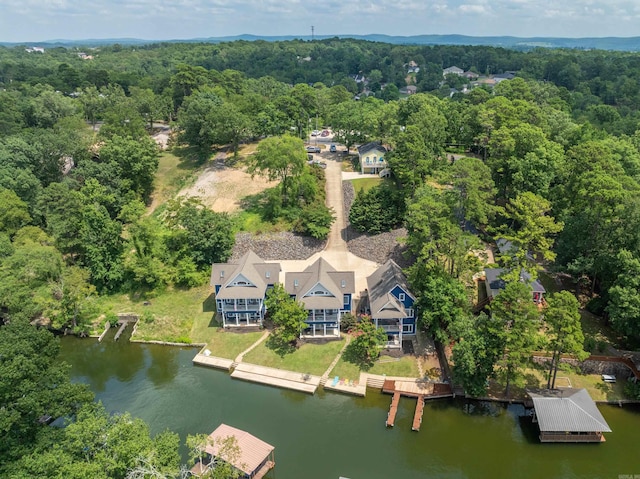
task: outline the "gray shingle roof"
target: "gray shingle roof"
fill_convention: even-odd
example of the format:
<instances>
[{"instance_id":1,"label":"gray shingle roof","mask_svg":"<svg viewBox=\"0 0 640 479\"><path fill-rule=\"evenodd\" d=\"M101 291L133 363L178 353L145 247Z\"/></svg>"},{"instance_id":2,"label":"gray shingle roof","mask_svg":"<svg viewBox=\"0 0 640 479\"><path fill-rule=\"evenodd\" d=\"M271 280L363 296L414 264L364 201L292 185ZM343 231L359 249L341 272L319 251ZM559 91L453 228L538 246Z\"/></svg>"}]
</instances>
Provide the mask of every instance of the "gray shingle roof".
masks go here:
<instances>
[{"instance_id":1,"label":"gray shingle roof","mask_svg":"<svg viewBox=\"0 0 640 479\"><path fill-rule=\"evenodd\" d=\"M494 297L500 293L506 286L506 282L501 277L506 270L502 268L487 268L484 270L486 279L485 283L488 295ZM543 285L537 279L532 282L530 274L523 270L520 276L520 280L531 287L533 292L545 293L546 291Z\"/></svg>"},{"instance_id":2,"label":"gray shingle roof","mask_svg":"<svg viewBox=\"0 0 640 479\"><path fill-rule=\"evenodd\" d=\"M296 300L302 302L306 309L342 309L344 305L343 294L353 294L355 290L355 275L353 271L337 271L324 258L319 258L302 272L290 272L285 274L285 290L290 294L296 296ZM318 285L328 291L331 295L325 296L308 295Z\"/></svg>"},{"instance_id":3,"label":"gray shingle roof","mask_svg":"<svg viewBox=\"0 0 640 479\"><path fill-rule=\"evenodd\" d=\"M545 432L611 432L610 428L595 404L585 389L574 389L569 388L556 390L543 390L536 392L529 392L529 396L532 398L539 425L540 431Z\"/></svg>"},{"instance_id":4,"label":"gray shingle roof","mask_svg":"<svg viewBox=\"0 0 640 479\"><path fill-rule=\"evenodd\" d=\"M397 284L408 294L410 294L408 284L406 278L401 269L392 259L390 259L367 278L367 283L371 314L373 319L385 319L404 318L408 317L403 304L389 293Z\"/></svg>"},{"instance_id":5,"label":"gray shingle roof","mask_svg":"<svg viewBox=\"0 0 640 479\"><path fill-rule=\"evenodd\" d=\"M387 152L387 149L383 146L382 146L380 142L372 142L365 144L358 147L358 151L359 155L365 154L370 151L377 150L384 152Z\"/></svg>"},{"instance_id":6,"label":"gray shingle roof","mask_svg":"<svg viewBox=\"0 0 640 479\"><path fill-rule=\"evenodd\" d=\"M279 274L281 270L281 263L267 263L251 250L248 250L237 262L229 263L214 263L212 266L212 272L210 282L211 286L221 285L221 287L217 295L217 299L238 299L263 298L268 284L273 284L279 281ZM230 285L239 275L243 276L253 285L245 286L232 286Z\"/></svg>"}]
</instances>

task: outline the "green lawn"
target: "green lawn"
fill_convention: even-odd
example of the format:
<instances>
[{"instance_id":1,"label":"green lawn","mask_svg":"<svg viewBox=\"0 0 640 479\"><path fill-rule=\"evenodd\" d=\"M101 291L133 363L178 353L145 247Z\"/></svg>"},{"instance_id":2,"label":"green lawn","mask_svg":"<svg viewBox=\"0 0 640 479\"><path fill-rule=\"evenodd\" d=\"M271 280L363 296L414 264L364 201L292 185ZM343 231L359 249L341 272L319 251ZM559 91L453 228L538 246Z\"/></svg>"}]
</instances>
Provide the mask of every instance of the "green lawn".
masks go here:
<instances>
[{"instance_id":1,"label":"green lawn","mask_svg":"<svg viewBox=\"0 0 640 479\"><path fill-rule=\"evenodd\" d=\"M619 381L615 383L606 383L602 381L601 375L595 374L586 375L579 373L569 366L559 370L556 377L556 387L585 388L594 401L601 401L625 399L624 391L625 381ZM546 387L547 381L545 374L547 372L537 369L527 369L525 373L527 377L527 387Z\"/></svg>"},{"instance_id":2,"label":"green lawn","mask_svg":"<svg viewBox=\"0 0 640 479\"><path fill-rule=\"evenodd\" d=\"M411 377L419 377L419 373L416 358L412 356L405 356L396 361L386 356L381 356L380 360L377 361L372 368L366 371L372 374L392 376ZM331 373L330 377L338 376L342 378L353 379L357 379L361 371L357 365L348 362L341 358Z\"/></svg>"},{"instance_id":3,"label":"green lawn","mask_svg":"<svg viewBox=\"0 0 640 479\"><path fill-rule=\"evenodd\" d=\"M151 213L158 207L174 197L177 192L194 178L201 166L196 161L181 158L168 151L164 151L159 157L158 172L155 174L153 200L150 209Z\"/></svg>"},{"instance_id":4,"label":"green lawn","mask_svg":"<svg viewBox=\"0 0 640 479\"><path fill-rule=\"evenodd\" d=\"M131 313L140 314L151 313L154 321L148 322L140 321L136 335L134 339L167 341L174 342L199 342L198 338L191 338L191 332L196 321L209 323L213 317L214 311L210 306L211 302L209 298L212 290L207 286L187 290L175 289L170 289L149 300L150 304L146 306L144 304L145 298L133 298L125 294L108 295L97 298L96 303L98 315L110 312L116 313ZM102 326L97 324L96 329L101 330Z\"/></svg>"},{"instance_id":5,"label":"green lawn","mask_svg":"<svg viewBox=\"0 0 640 479\"><path fill-rule=\"evenodd\" d=\"M355 192L358 193L362 188L366 192L375 186L379 185L383 181L382 178L376 177L369 177L367 178L360 178L351 180L354 187Z\"/></svg>"},{"instance_id":6,"label":"green lawn","mask_svg":"<svg viewBox=\"0 0 640 479\"><path fill-rule=\"evenodd\" d=\"M268 367L283 369L316 375L322 375L326 370L344 345L344 341L331 341L324 344L318 344L306 343L294 352L281 357L266 346L266 342L262 343L243 358L245 362L256 364Z\"/></svg>"},{"instance_id":7,"label":"green lawn","mask_svg":"<svg viewBox=\"0 0 640 479\"><path fill-rule=\"evenodd\" d=\"M389 357L385 356L381 356L381 357L368 372L374 374L391 376L414 377L419 377L419 370L418 370L416 358L412 356L403 356L397 361L389 361Z\"/></svg>"}]
</instances>

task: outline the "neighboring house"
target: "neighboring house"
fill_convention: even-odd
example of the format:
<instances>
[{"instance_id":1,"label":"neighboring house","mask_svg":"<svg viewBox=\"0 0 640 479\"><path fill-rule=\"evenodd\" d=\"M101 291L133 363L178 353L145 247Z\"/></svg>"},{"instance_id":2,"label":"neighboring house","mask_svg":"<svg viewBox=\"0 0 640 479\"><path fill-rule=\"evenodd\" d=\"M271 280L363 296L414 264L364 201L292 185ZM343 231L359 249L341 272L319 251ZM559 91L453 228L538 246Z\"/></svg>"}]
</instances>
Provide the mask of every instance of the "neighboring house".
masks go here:
<instances>
[{"instance_id":1,"label":"neighboring house","mask_svg":"<svg viewBox=\"0 0 640 479\"><path fill-rule=\"evenodd\" d=\"M46 50L42 47L27 47L29 48L25 48L25 51L29 53L44 53L45 51Z\"/></svg>"},{"instance_id":2,"label":"neighboring house","mask_svg":"<svg viewBox=\"0 0 640 479\"><path fill-rule=\"evenodd\" d=\"M477 73L470 71L466 71L461 75L470 80L475 80L479 78L479 76Z\"/></svg>"},{"instance_id":3,"label":"neighboring house","mask_svg":"<svg viewBox=\"0 0 640 479\"><path fill-rule=\"evenodd\" d=\"M533 421L538 423L540 432L539 438L541 442L605 442L603 432L611 432L610 427L585 389L562 388L557 390L543 390L535 392L528 392L533 402L535 412Z\"/></svg>"},{"instance_id":4,"label":"neighboring house","mask_svg":"<svg viewBox=\"0 0 640 479\"><path fill-rule=\"evenodd\" d=\"M367 279L369 306L371 317L376 326L383 328L387 334L386 348L401 348L403 337L416 335L416 316L414 307L415 297L410 293L406 278L401 269L393 260L389 259L385 264L380 267L371 275Z\"/></svg>"},{"instance_id":5,"label":"neighboring house","mask_svg":"<svg viewBox=\"0 0 640 479\"><path fill-rule=\"evenodd\" d=\"M350 75L348 76L352 79L357 83L365 83L366 81L366 79L364 75L360 74L356 74L354 75Z\"/></svg>"},{"instance_id":6,"label":"neighboring house","mask_svg":"<svg viewBox=\"0 0 640 479\"><path fill-rule=\"evenodd\" d=\"M265 310L264 300L267 290L279 281L279 275L281 268L280 263L267 263L252 251L248 251L237 262L221 263L213 263L210 284L215 287L215 292L217 311L222 317L224 327L255 326L261 326L264 318Z\"/></svg>"},{"instance_id":7,"label":"neighboring house","mask_svg":"<svg viewBox=\"0 0 640 479\"><path fill-rule=\"evenodd\" d=\"M358 148L359 159L361 168L361 174L378 174L388 166L385 157L387 150L380 142L372 142L359 146Z\"/></svg>"},{"instance_id":8,"label":"neighboring house","mask_svg":"<svg viewBox=\"0 0 640 479\"><path fill-rule=\"evenodd\" d=\"M445 77L450 74L454 74L457 75L462 76L464 72L462 69L455 66L452 66L447 68L443 69L443 77Z\"/></svg>"},{"instance_id":9,"label":"neighboring house","mask_svg":"<svg viewBox=\"0 0 640 479\"><path fill-rule=\"evenodd\" d=\"M415 61L411 60L407 65L407 71L409 74L412 73L417 73L421 70L420 69Z\"/></svg>"},{"instance_id":10,"label":"neighboring house","mask_svg":"<svg viewBox=\"0 0 640 479\"><path fill-rule=\"evenodd\" d=\"M500 74L496 74L492 76L496 81L509 80L510 80L516 77L515 72L508 71L510 72L505 72Z\"/></svg>"},{"instance_id":11,"label":"neighboring house","mask_svg":"<svg viewBox=\"0 0 640 479\"><path fill-rule=\"evenodd\" d=\"M487 268L484 270L485 276L485 285L488 299L491 300L501 292L506 286L506 282L501 277L506 270L502 268ZM532 280L530 274L523 270L522 269L520 276L520 281L529 285L532 291L532 298L535 303L539 304L543 302L546 291L544 287L539 280Z\"/></svg>"},{"instance_id":12,"label":"neighboring house","mask_svg":"<svg viewBox=\"0 0 640 479\"><path fill-rule=\"evenodd\" d=\"M401 88L399 91L400 94L409 95L415 94L417 91L417 86L415 85L408 85L408 86Z\"/></svg>"},{"instance_id":13,"label":"neighboring house","mask_svg":"<svg viewBox=\"0 0 640 479\"><path fill-rule=\"evenodd\" d=\"M320 258L301 272L290 272L285 274L285 290L297 301L302 303L308 312L306 321L308 328L301 332L301 337L309 338L332 337L340 337L340 322L342 314L352 311L352 298L355 291L355 275L353 271L338 271L322 258Z\"/></svg>"},{"instance_id":14,"label":"neighboring house","mask_svg":"<svg viewBox=\"0 0 640 479\"><path fill-rule=\"evenodd\" d=\"M244 431L222 423L218 428L209 435L205 448L205 457L197 462L191 470L191 474L197 477L208 475L215 466L217 458L228 461L241 475L232 477L253 478L257 479L263 477L275 466L274 453L275 447ZM229 448L226 441L230 438L234 439L233 447Z\"/></svg>"}]
</instances>

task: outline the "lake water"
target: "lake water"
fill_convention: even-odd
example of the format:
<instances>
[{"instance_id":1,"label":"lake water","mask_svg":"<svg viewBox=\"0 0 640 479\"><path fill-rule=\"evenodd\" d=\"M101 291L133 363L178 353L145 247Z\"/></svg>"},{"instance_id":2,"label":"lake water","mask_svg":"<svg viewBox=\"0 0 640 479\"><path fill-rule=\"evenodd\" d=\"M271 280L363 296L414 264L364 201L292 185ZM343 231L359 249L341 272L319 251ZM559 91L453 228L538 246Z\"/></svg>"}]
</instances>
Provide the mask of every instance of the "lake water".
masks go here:
<instances>
[{"instance_id":1,"label":"lake water","mask_svg":"<svg viewBox=\"0 0 640 479\"><path fill-rule=\"evenodd\" d=\"M320 391L314 396L233 380L225 372L192 366L191 361L197 350L191 348L179 348L108 341L82 340L68 337L62 339L62 357L72 365L72 380L86 382L109 411L127 411L149 423L153 434L168 428L180 434L183 443L187 434L210 433L222 422L247 431L275 446L276 469L270 474L277 479L337 479L340 475L353 479L412 478L530 478L534 479L567 478L619 479L628 475L640 477L640 407L600 406L601 411L613 431L603 444L539 444L537 432L521 406L458 400L440 400L426 403L421 431L411 431L415 400L402 398L394 428L388 430L384 425L391 397L370 389L365 399Z\"/></svg>"}]
</instances>

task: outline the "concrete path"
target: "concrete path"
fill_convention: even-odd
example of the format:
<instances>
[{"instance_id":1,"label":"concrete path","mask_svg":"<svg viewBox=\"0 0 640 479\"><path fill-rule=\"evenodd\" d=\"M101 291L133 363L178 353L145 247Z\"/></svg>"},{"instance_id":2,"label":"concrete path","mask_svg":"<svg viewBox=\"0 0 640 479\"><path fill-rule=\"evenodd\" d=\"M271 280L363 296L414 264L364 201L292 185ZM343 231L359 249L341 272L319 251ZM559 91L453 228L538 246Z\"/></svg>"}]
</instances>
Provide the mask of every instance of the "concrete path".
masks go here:
<instances>
[{"instance_id":1,"label":"concrete path","mask_svg":"<svg viewBox=\"0 0 640 479\"><path fill-rule=\"evenodd\" d=\"M266 340L270 333L268 330L265 330L262 336L254 343L248 348L244 351L239 354L235 359L235 362L238 363L242 362L245 355L247 354L255 348L264 341Z\"/></svg>"},{"instance_id":2,"label":"concrete path","mask_svg":"<svg viewBox=\"0 0 640 479\"><path fill-rule=\"evenodd\" d=\"M339 352L325 372L322 376L323 381L324 380L328 379L329 376L331 372L339 361L342 355L349 344L351 340L351 336L346 334L345 339L345 343Z\"/></svg>"},{"instance_id":3,"label":"concrete path","mask_svg":"<svg viewBox=\"0 0 640 479\"><path fill-rule=\"evenodd\" d=\"M239 363L231 375L232 378L253 382L314 394L320 384L321 377L296 372L266 367L248 363Z\"/></svg>"},{"instance_id":4,"label":"concrete path","mask_svg":"<svg viewBox=\"0 0 640 479\"><path fill-rule=\"evenodd\" d=\"M327 206L333 209L336 219L332 226L330 234L325 249L304 260L290 260L278 261L282 267L280 281L284 283L284 273L289 272L302 271L320 257L322 257L338 270L347 271L355 271L356 290L354 300L367 288L366 278L376 270L379 264L359 257L349 252L343 234L346 227L346 218L343 206L342 177L341 155L325 151L315 155L327 163L327 167L325 171L326 177L326 200Z\"/></svg>"}]
</instances>

